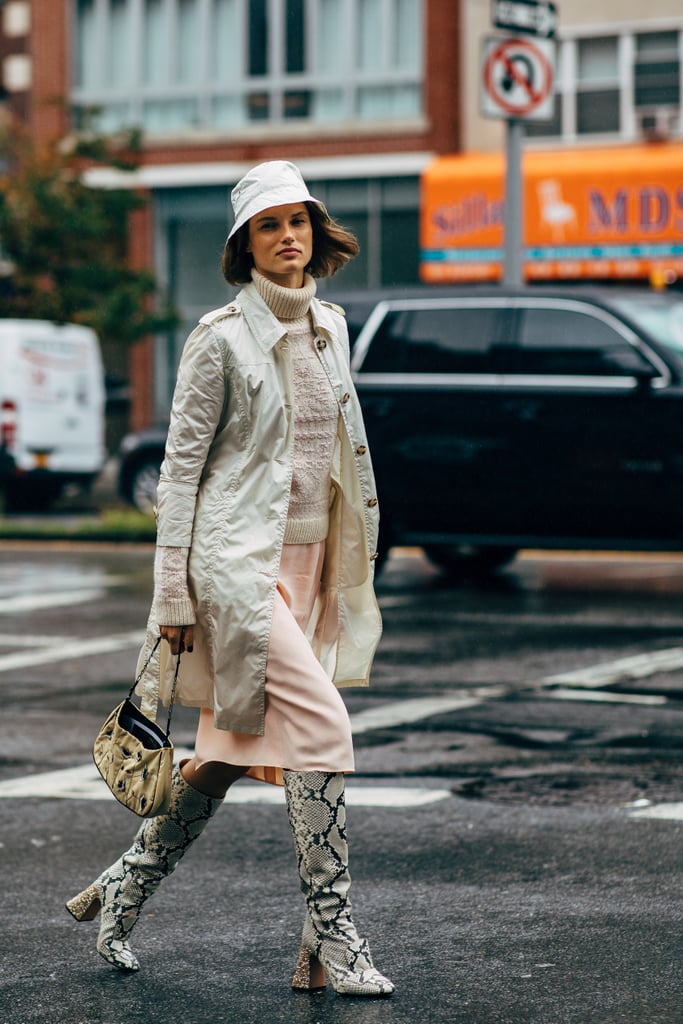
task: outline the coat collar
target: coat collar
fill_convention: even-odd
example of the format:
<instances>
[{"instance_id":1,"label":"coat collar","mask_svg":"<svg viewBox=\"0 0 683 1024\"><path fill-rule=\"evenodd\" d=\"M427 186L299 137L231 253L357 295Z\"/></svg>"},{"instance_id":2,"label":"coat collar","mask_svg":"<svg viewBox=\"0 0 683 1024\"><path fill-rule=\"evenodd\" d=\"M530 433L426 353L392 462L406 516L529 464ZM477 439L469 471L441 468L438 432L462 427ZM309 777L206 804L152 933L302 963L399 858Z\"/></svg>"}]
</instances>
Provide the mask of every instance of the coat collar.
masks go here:
<instances>
[{"instance_id":1,"label":"coat collar","mask_svg":"<svg viewBox=\"0 0 683 1024\"><path fill-rule=\"evenodd\" d=\"M270 352L274 345L286 335L286 330L273 314L253 284L249 282L240 292L235 301L240 307L245 320L257 343L264 352ZM328 341L336 341L337 331L331 311L316 298L312 299L310 308L315 334L323 334Z\"/></svg>"}]
</instances>

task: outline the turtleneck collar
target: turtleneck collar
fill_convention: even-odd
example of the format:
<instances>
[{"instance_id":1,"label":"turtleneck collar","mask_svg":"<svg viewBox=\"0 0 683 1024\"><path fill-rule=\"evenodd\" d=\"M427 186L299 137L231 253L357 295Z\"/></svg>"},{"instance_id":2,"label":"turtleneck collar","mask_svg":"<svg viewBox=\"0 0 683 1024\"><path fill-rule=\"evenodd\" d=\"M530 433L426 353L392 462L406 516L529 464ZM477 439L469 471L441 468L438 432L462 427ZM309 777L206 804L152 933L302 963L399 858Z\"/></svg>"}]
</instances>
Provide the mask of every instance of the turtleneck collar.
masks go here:
<instances>
[{"instance_id":1,"label":"turtleneck collar","mask_svg":"<svg viewBox=\"0 0 683 1024\"><path fill-rule=\"evenodd\" d=\"M311 301L316 293L316 282L310 275L305 274L303 288L289 288L281 286L264 277L253 267L251 273L253 282L260 295L276 318L280 320L292 320L302 318L308 313Z\"/></svg>"}]
</instances>

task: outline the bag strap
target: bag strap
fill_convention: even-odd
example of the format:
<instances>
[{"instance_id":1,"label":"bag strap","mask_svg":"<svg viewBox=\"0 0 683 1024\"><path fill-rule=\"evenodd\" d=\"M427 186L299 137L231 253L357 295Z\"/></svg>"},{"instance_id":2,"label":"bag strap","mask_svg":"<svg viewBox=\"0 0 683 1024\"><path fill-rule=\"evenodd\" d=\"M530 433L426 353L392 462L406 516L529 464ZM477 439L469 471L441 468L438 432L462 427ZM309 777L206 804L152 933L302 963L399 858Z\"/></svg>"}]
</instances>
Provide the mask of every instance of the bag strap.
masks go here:
<instances>
[{"instance_id":1,"label":"bag strap","mask_svg":"<svg viewBox=\"0 0 683 1024\"><path fill-rule=\"evenodd\" d=\"M128 699L132 699L134 692L136 688L150 664L161 642L161 636L158 636L135 680L128 694ZM169 705L166 729L167 737L170 732L171 721L177 687L181 655L179 650L177 656L171 695Z\"/></svg>"},{"instance_id":2,"label":"bag strap","mask_svg":"<svg viewBox=\"0 0 683 1024\"><path fill-rule=\"evenodd\" d=\"M137 686L142 678L159 646L161 642L161 636L158 636L154 645L150 651L148 656L144 664L138 674L128 694L128 699L131 699Z\"/></svg>"},{"instance_id":3,"label":"bag strap","mask_svg":"<svg viewBox=\"0 0 683 1024\"><path fill-rule=\"evenodd\" d=\"M170 731L171 721L175 700L180 664L181 652L180 654L180 646L177 655L173 682L169 704L166 728L166 734L169 735Z\"/></svg>"}]
</instances>

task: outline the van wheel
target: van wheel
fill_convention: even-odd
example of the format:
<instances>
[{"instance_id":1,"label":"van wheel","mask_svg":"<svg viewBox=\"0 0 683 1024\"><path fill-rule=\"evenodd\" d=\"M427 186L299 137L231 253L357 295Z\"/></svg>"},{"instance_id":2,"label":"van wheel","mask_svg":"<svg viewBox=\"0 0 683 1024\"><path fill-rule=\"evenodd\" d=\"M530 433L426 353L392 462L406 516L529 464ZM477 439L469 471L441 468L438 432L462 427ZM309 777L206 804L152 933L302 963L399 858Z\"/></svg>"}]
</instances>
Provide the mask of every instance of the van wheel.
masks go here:
<instances>
[{"instance_id":1,"label":"van wheel","mask_svg":"<svg viewBox=\"0 0 683 1024\"><path fill-rule=\"evenodd\" d=\"M142 461L134 466L128 478L127 485L128 499L135 508L146 514L151 513L156 501L157 488L159 483L160 473L160 465L156 460Z\"/></svg>"},{"instance_id":2,"label":"van wheel","mask_svg":"<svg viewBox=\"0 0 683 1024\"><path fill-rule=\"evenodd\" d=\"M502 567L514 559L518 549L510 546L490 546L482 547L471 545L425 545L424 550L426 555L434 565L445 570L450 574L477 573L489 572Z\"/></svg>"}]
</instances>

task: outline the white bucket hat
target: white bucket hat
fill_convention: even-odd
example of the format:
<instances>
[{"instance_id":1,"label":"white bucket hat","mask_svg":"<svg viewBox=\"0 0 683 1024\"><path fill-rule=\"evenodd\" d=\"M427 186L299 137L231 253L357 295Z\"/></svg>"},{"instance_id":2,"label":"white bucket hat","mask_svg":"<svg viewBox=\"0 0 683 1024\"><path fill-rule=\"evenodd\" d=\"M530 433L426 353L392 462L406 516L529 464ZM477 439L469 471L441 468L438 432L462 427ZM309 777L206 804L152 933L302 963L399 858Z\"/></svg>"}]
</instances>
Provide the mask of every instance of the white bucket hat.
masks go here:
<instances>
[{"instance_id":1,"label":"white bucket hat","mask_svg":"<svg viewBox=\"0 0 683 1024\"><path fill-rule=\"evenodd\" d=\"M303 202L314 202L326 213L324 204L309 193L308 189L298 168L289 161L268 161L254 167L244 175L231 191L231 199L235 220L234 224L228 236L228 240L255 215L271 207Z\"/></svg>"}]
</instances>

